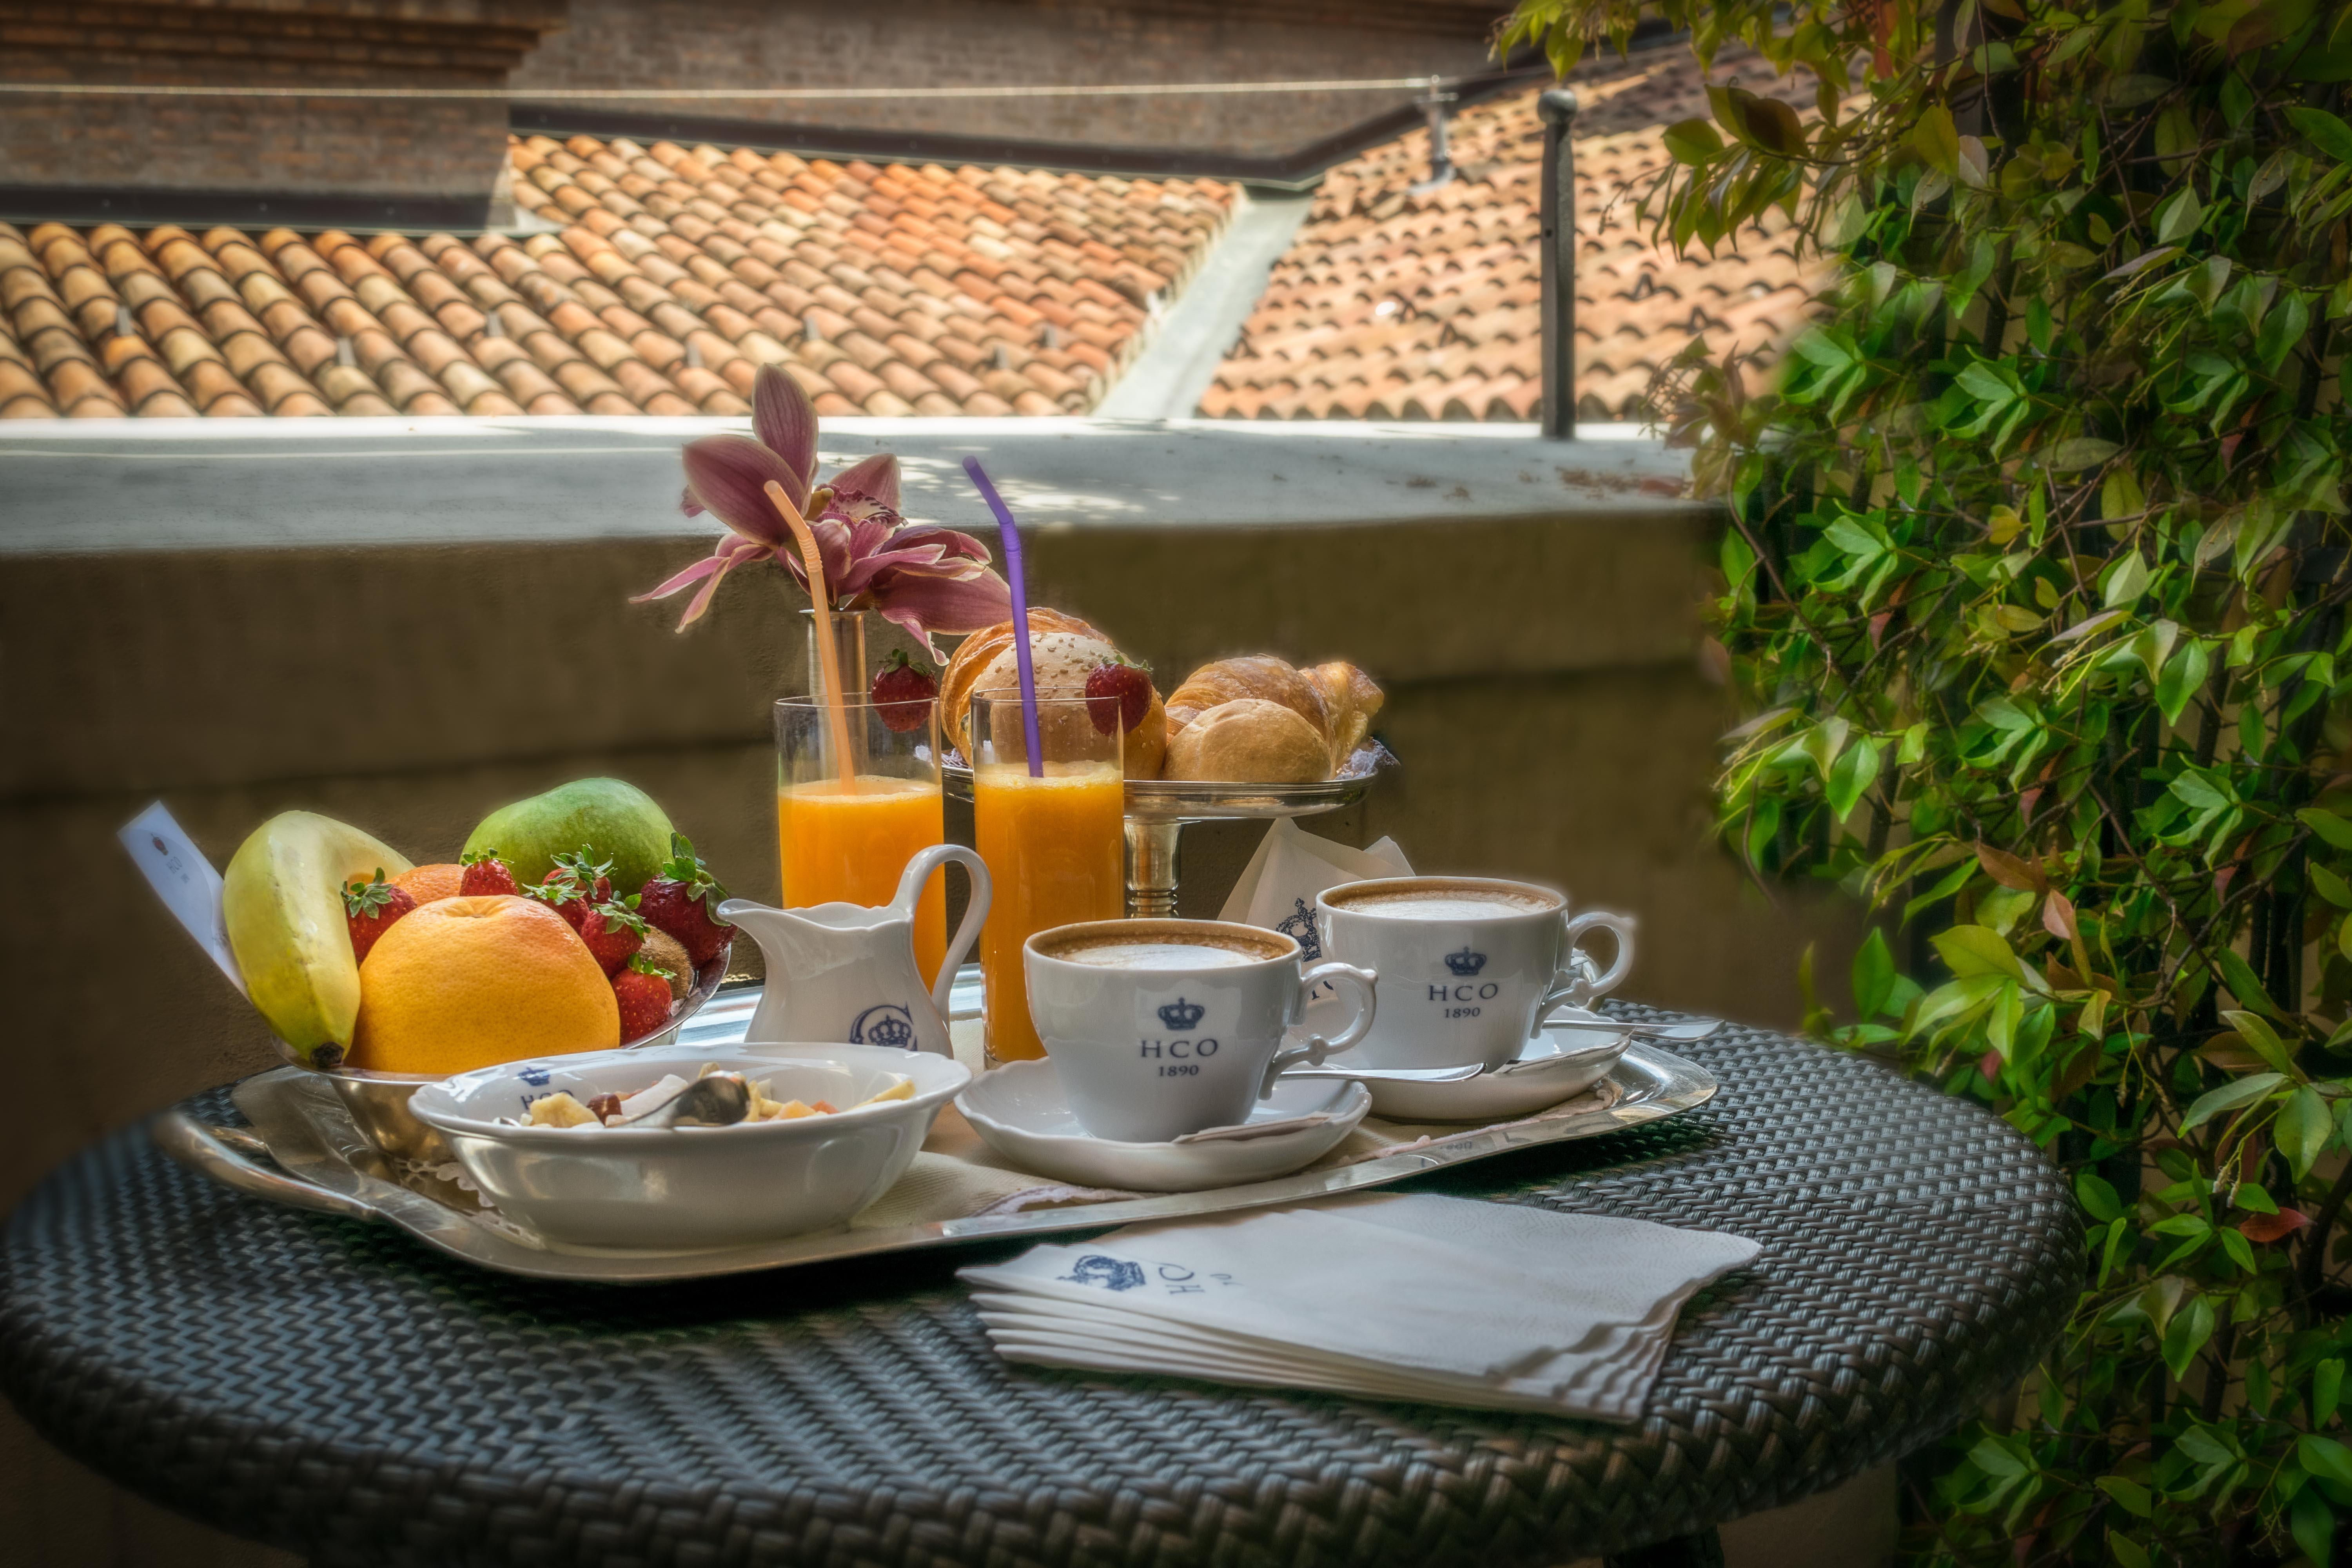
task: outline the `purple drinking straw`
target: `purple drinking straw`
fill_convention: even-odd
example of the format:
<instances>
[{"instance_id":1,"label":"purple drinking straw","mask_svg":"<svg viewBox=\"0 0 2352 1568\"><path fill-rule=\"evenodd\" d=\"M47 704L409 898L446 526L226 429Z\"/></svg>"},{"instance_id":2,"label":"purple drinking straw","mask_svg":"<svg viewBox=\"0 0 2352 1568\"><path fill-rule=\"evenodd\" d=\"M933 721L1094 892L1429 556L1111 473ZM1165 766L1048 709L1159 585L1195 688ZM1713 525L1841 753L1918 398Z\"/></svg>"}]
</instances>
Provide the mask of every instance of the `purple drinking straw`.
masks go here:
<instances>
[{"instance_id":1,"label":"purple drinking straw","mask_svg":"<svg viewBox=\"0 0 2352 1568\"><path fill-rule=\"evenodd\" d=\"M1013 615L1019 631L1014 641L1023 709L1028 776L1042 777L1041 741L1034 679L1029 637L1030 626L1026 600L1022 549L1014 519L976 458L967 456L962 461L963 468L998 521Z\"/></svg>"}]
</instances>

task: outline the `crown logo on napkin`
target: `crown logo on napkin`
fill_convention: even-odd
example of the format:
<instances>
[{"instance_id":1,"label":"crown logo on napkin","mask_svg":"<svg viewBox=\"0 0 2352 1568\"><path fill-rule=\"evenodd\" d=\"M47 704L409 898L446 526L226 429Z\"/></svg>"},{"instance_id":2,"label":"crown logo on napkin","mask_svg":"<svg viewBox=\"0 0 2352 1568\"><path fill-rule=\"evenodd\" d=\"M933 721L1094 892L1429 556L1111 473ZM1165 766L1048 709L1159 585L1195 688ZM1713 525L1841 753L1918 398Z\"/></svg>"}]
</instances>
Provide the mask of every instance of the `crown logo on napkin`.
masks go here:
<instances>
[{"instance_id":1,"label":"crown logo on napkin","mask_svg":"<svg viewBox=\"0 0 2352 1568\"><path fill-rule=\"evenodd\" d=\"M1205 1008L1201 1005L1190 1002L1181 996L1175 1002L1162 1005L1156 1010L1164 1026L1178 1032L1186 1032L1197 1026L1204 1016Z\"/></svg>"}]
</instances>

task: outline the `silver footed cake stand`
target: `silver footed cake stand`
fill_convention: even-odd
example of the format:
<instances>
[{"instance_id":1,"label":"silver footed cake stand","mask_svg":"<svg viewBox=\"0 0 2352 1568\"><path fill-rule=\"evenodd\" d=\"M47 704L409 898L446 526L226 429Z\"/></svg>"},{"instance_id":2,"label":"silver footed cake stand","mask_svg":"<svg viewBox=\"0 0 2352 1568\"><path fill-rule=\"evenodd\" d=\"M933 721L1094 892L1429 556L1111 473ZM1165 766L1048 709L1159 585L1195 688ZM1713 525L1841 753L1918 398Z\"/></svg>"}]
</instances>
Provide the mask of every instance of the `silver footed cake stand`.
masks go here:
<instances>
[{"instance_id":1,"label":"silver footed cake stand","mask_svg":"<svg viewBox=\"0 0 2352 1568\"><path fill-rule=\"evenodd\" d=\"M1181 829L1192 822L1292 818L1320 815L1354 804L1362 798L1378 774L1370 773L1293 785L1165 780L1129 780L1126 784L1126 884L1129 914L1139 917L1175 915ZM950 763L942 771L947 790L956 798L969 802L973 789L971 769Z\"/></svg>"}]
</instances>

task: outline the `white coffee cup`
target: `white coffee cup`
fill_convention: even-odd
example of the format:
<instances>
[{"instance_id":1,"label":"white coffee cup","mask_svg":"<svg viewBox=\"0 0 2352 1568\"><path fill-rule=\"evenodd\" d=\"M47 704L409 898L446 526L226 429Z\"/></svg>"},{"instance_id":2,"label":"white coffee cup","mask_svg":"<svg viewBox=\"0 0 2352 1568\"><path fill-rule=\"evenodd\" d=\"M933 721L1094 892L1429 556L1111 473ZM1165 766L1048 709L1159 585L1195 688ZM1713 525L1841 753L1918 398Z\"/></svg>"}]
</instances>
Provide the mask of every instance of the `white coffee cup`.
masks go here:
<instances>
[{"instance_id":1,"label":"white coffee cup","mask_svg":"<svg viewBox=\"0 0 2352 1568\"><path fill-rule=\"evenodd\" d=\"M1492 1069L1516 1058L1551 1009L1564 1003L1586 1006L1623 981L1633 955L1633 921L1628 916L1596 910L1570 918L1564 895L1530 883L1465 877L1411 877L1351 882L1329 889L1316 900L1323 952L1343 963L1372 969L1380 975L1378 1019L1356 1047L1355 1058L1372 1068L1481 1066ZM1609 930L1615 937L1614 961L1597 979L1578 951L1579 941L1593 930Z\"/></svg>"},{"instance_id":2,"label":"white coffee cup","mask_svg":"<svg viewBox=\"0 0 2352 1568\"><path fill-rule=\"evenodd\" d=\"M1034 933L1024 942L1024 958L1032 1018L1077 1121L1095 1138L1156 1143L1210 1128L1240 1124L1287 1067L1314 1064L1359 1042L1374 1021L1374 975L1344 963L1328 963L1302 972L1299 944L1280 933L1235 923L1168 919L1131 919L1066 925ZM1335 1037L1284 1051L1283 1032L1302 1018L1307 988L1325 982L1355 999L1356 1016Z\"/></svg>"}]
</instances>

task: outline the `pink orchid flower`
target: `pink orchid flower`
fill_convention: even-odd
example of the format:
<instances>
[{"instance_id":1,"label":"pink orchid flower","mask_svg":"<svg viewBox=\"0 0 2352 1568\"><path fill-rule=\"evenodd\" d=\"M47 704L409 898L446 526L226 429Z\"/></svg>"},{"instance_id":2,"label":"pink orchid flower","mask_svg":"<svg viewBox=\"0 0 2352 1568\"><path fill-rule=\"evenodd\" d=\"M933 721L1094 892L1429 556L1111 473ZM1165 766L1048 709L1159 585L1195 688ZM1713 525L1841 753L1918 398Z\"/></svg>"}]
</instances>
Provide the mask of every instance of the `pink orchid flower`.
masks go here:
<instances>
[{"instance_id":1,"label":"pink orchid flower","mask_svg":"<svg viewBox=\"0 0 2352 1568\"><path fill-rule=\"evenodd\" d=\"M985 544L967 533L902 520L897 458L881 453L837 473L826 485L814 483L819 419L806 394L790 375L771 364L759 370L753 394L753 437L719 434L690 442L682 452L688 483L682 506L688 516L709 510L730 530L709 555L632 602L665 598L699 582L679 625L680 631L704 615L720 581L736 566L764 559L777 561L805 591L808 578L790 530L763 489L772 479L782 487L812 526L835 611L874 611L920 638L935 661L940 658L933 636L973 633L1010 617L1010 592Z\"/></svg>"}]
</instances>

